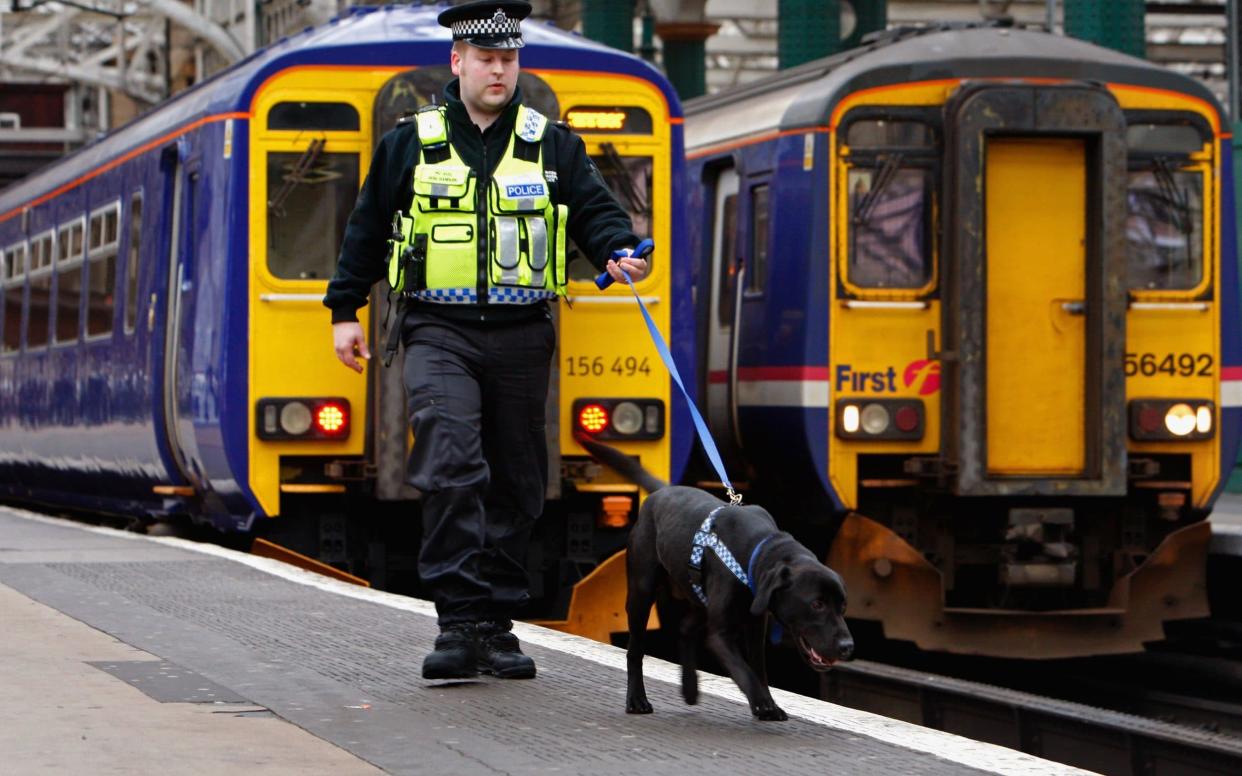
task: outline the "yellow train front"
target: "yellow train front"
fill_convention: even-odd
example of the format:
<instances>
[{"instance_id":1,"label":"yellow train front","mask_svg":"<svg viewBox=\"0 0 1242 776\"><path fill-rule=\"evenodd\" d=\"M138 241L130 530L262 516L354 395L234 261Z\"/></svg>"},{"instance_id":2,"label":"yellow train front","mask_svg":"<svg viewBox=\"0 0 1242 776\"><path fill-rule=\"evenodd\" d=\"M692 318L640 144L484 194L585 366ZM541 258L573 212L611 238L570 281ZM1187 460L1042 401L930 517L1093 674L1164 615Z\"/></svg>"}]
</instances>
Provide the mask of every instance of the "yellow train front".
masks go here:
<instances>
[{"instance_id":1,"label":"yellow train front","mask_svg":"<svg viewBox=\"0 0 1242 776\"><path fill-rule=\"evenodd\" d=\"M387 8L371 13L362 12L291 42L287 55L276 49L250 96L249 170L250 406L255 408L249 446L249 483L266 519L259 528L278 543L407 590L398 577L412 579L417 540L417 494L404 483L410 437L400 370L373 361L361 377L340 366L330 353L328 318L320 302L332 273L344 223L378 140L403 114L438 100L449 73L449 32L435 24L436 9ZM597 291L592 267L571 248L569 304L558 304L559 349L549 401L550 498L530 562L534 594L551 614L565 615L570 587L620 548L637 505L637 488L624 483L608 484L573 440L571 418L584 412L603 421L602 432L664 477L676 477L689 451L689 438L673 422L667 373L645 333L628 287ZM682 174L680 105L662 74L638 59L544 25L529 23L519 86L529 106L567 123L585 139L588 152L633 219L635 232L653 237L658 247L649 276L637 285L666 338L679 315L689 329L689 306L673 307L690 274L669 261L682 237L674 205ZM343 440L309 439L289 432L285 407L302 401L314 411L327 398L349 408L351 431ZM382 351L387 307L384 289L376 289L363 321L377 355ZM689 363L691 337L682 337L678 360ZM604 585L610 596L623 595L623 587L610 577ZM610 612L622 612L622 601L609 599Z\"/></svg>"},{"instance_id":2,"label":"yellow train front","mask_svg":"<svg viewBox=\"0 0 1242 776\"><path fill-rule=\"evenodd\" d=\"M707 360L703 386L710 422L739 478L781 508L777 516L829 548L825 560L847 580L850 617L879 622L886 636L932 650L1014 657L1043 658L1134 651L1163 638L1166 621L1206 616L1207 515L1234 457L1238 430L1239 316L1229 136L1218 105L1201 84L1148 63L1070 39L1011 28L896 31L869 46L789 71L725 97L708 97L687 104L688 177L701 185L692 195L691 246L699 260L700 330Z\"/></svg>"}]
</instances>

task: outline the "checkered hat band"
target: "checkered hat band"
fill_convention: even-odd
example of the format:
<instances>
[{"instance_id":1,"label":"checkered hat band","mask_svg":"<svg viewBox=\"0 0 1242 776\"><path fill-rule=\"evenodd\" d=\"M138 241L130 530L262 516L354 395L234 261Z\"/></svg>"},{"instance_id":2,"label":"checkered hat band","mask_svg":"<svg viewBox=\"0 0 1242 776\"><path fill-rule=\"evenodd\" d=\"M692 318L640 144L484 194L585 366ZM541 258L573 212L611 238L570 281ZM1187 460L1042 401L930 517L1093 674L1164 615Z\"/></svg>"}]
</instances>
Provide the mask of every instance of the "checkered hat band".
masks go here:
<instances>
[{"instance_id":1,"label":"checkered hat band","mask_svg":"<svg viewBox=\"0 0 1242 776\"><path fill-rule=\"evenodd\" d=\"M478 36L497 35L514 35L520 32L520 20L498 15L487 19L471 19L453 23L451 27L454 38L469 38Z\"/></svg>"}]
</instances>

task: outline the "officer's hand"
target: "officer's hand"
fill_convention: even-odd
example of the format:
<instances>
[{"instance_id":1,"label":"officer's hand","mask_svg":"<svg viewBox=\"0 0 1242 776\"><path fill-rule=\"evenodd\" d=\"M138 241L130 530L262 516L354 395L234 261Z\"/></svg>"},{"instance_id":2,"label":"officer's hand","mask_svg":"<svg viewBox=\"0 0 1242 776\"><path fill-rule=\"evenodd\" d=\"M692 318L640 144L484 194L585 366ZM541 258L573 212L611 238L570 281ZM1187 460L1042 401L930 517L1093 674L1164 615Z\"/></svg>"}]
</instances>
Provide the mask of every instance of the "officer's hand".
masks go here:
<instances>
[{"instance_id":1,"label":"officer's hand","mask_svg":"<svg viewBox=\"0 0 1242 776\"><path fill-rule=\"evenodd\" d=\"M648 264L646 259L628 255L616 260L610 259L605 267L615 281L625 283L625 278L621 270L624 269L629 275L632 282L638 282L646 275Z\"/></svg>"},{"instance_id":2,"label":"officer's hand","mask_svg":"<svg viewBox=\"0 0 1242 776\"><path fill-rule=\"evenodd\" d=\"M371 354L368 348L363 330L359 322L355 321L333 323L334 348L338 359L347 366L359 373L363 372L363 367L355 357L360 356L364 359L371 359Z\"/></svg>"}]
</instances>

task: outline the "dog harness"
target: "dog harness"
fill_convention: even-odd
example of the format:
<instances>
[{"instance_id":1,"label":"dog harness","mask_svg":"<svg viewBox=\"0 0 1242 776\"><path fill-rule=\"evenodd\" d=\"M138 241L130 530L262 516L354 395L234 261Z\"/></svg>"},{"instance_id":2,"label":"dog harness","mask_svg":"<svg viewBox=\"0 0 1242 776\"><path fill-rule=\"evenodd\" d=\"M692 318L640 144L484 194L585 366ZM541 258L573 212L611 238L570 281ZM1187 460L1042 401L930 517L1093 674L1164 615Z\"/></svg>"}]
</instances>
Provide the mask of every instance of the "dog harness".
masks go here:
<instances>
[{"instance_id":1,"label":"dog harness","mask_svg":"<svg viewBox=\"0 0 1242 776\"><path fill-rule=\"evenodd\" d=\"M708 602L705 590L702 585L702 563L705 551L710 548L719 559L741 583L751 591L753 596L756 592L753 571L755 561L762 548L775 534L768 535L756 545L750 557L747 570L743 570L740 564L714 530L714 524L717 514L728 505L721 505L712 510L694 535L689 564L691 588L702 603L706 606ZM771 637L772 644L780 643L782 634L782 625L774 616Z\"/></svg>"}]
</instances>

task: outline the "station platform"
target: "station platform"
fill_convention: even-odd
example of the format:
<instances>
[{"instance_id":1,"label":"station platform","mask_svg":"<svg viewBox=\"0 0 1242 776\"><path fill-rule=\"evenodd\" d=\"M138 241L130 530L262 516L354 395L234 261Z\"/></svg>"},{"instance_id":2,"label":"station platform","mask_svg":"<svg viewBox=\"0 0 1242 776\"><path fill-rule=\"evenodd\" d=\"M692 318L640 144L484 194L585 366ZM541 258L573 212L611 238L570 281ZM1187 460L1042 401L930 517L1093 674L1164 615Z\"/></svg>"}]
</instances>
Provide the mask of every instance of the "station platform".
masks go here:
<instances>
[{"instance_id":1,"label":"station platform","mask_svg":"<svg viewBox=\"0 0 1242 776\"><path fill-rule=\"evenodd\" d=\"M0 743L5 773L249 773L414 774L694 774L751 773L812 774L1067 774L1081 771L1009 750L777 690L772 695L791 717L787 723L753 721L743 697L729 679L701 674L698 706L681 702L677 666L647 658L647 689L656 713L642 716L625 715L625 653L620 649L519 622L514 629L539 666L536 680L423 681L419 667L437 632L433 607L426 602L337 582L276 562L208 545L84 526L14 509L0 508L0 683Z\"/></svg>"}]
</instances>

